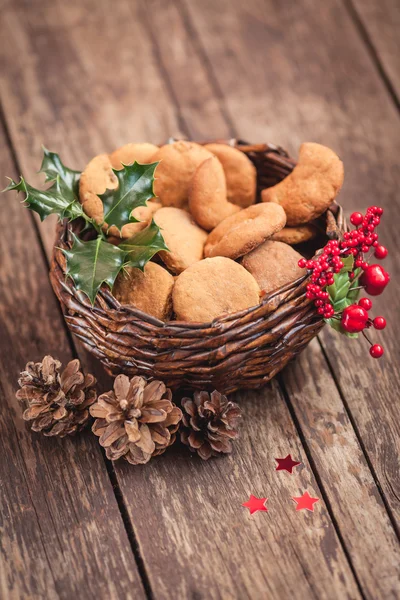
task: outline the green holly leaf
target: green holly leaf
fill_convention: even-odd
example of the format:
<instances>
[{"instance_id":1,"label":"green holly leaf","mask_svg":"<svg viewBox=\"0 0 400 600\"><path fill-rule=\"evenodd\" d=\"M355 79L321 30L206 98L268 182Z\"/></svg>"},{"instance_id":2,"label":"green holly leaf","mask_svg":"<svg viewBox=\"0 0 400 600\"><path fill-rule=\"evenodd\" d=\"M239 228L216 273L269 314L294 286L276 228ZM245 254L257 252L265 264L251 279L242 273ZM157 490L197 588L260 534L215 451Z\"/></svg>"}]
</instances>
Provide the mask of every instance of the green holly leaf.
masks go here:
<instances>
[{"instance_id":1,"label":"green holly leaf","mask_svg":"<svg viewBox=\"0 0 400 600\"><path fill-rule=\"evenodd\" d=\"M67 260L67 268L66 275L72 278L76 288L84 292L89 298L93 306L98 291L104 282L111 290L117 276L124 264L125 252L118 247L111 244L106 241L100 236L93 240L85 242L81 240L73 234L73 247L69 250L63 250Z\"/></svg>"},{"instance_id":2,"label":"green holly leaf","mask_svg":"<svg viewBox=\"0 0 400 600\"><path fill-rule=\"evenodd\" d=\"M145 265L155 254L161 250L169 251L169 250L164 241L159 228L153 220L144 230L143 230L134 235L118 246L118 247L126 253L125 266L135 267L143 270Z\"/></svg>"},{"instance_id":3,"label":"green holly leaf","mask_svg":"<svg viewBox=\"0 0 400 600\"><path fill-rule=\"evenodd\" d=\"M39 173L44 173L46 177L45 182L58 180L59 189L64 198L71 202L79 198L79 181L81 172L66 167L62 162L58 154L48 150L43 146L44 155Z\"/></svg>"},{"instance_id":4,"label":"green holly leaf","mask_svg":"<svg viewBox=\"0 0 400 600\"><path fill-rule=\"evenodd\" d=\"M154 183L154 173L157 166L158 162L150 164L140 164L135 162L131 165L124 165L123 169L119 170L113 170L118 180L118 188L113 190L108 190L100 196L104 206L104 220L110 228L113 224L120 230L126 223L139 221L131 214L136 207L145 206L147 201L154 197L153 185Z\"/></svg>"},{"instance_id":5,"label":"green holly leaf","mask_svg":"<svg viewBox=\"0 0 400 600\"><path fill-rule=\"evenodd\" d=\"M39 190L29 185L22 176L20 182L16 182L10 178L10 183L3 192L15 190L24 193L25 197L24 201L27 207L39 214L41 221L51 214L55 214L59 215L60 219L67 218L71 220L85 216L81 204L77 201L64 196L60 187L59 179L56 180L53 186L47 190Z\"/></svg>"},{"instance_id":6,"label":"green holly leaf","mask_svg":"<svg viewBox=\"0 0 400 600\"><path fill-rule=\"evenodd\" d=\"M358 269L354 270L354 277L351 281L349 274L353 272L354 262L354 257L351 255L342 259L344 265L339 273L334 274L334 283L326 288L327 292L329 293L330 301L333 306L335 313L343 311L348 306L354 304L357 299L359 294L359 290L353 289L358 286L357 279L362 270ZM331 327L340 333L349 337L354 338L358 337L358 334L349 333L344 330L338 318L331 318L325 320Z\"/></svg>"}]
</instances>

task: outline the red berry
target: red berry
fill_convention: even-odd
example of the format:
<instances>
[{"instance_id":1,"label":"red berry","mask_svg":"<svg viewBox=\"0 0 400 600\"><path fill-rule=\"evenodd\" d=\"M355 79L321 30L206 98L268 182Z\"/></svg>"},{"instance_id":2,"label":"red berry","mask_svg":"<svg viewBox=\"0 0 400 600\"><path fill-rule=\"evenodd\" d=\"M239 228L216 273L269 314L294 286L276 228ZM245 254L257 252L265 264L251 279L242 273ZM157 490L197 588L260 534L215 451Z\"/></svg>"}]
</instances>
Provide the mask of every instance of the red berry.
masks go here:
<instances>
[{"instance_id":1,"label":"red berry","mask_svg":"<svg viewBox=\"0 0 400 600\"><path fill-rule=\"evenodd\" d=\"M369 310L372 308L372 301L368 298L361 298L358 303L361 307L368 311Z\"/></svg>"},{"instance_id":2,"label":"red berry","mask_svg":"<svg viewBox=\"0 0 400 600\"><path fill-rule=\"evenodd\" d=\"M362 224L363 220L363 215L359 212L355 212L351 214L350 219L351 223L355 226L358 226Z\"/></svg>"},{"instance_id":3,"label":"red berry","mask_svg":"<svg viewBox=\"0 0 400 600\"><path fill-rule=\"evenodd\" d=\"M298 261L298 266L301 268L305 268L307 263L307 261L303 258Z\"/></svg>"},{"instance_id":4,"label":"red berry","mask_svg":"<svg viewBox=\"0 0 400 600\"><path fill-rule=\"evenodd\" d=\"M378 259L383 259L387 256L388 252L387 248L382 245L377 245L375 248L374 256Z\"/></svg>"},{"instance_id":5,"label":"red berry","mask_svg":"<svg viewBox=\"0 0 400 600\"><path fill-rule=\"evenodd\" d=\"M375 345L372 345L369 351L371 356L374 358L379 358L383 355L384 351L383 347L382 346L378 344L373 344Z\"/></svg>"},{"instance_id":6,"label":"red berry","mask_svg":"<svg viewBox=\"0 0 400 600\"><path fill-rule=\"evenodd\" d=\"M357 305L351 305L346 308L343 311L341 319L341 323L344 330L350 333L357 333L361 331L366 327L368 319L368 314L366 310L362 307Z\"/></svg>"},{"instance_id":7,"label":"red berry","mask_svg":"<svg viewBox=\"0 0 400 600\"><path fill-rule=\"evenodd\" d=\"M378 330L382 330L385 329L386 325L386 321L384 317L378 316L373 320L373 324L374 328Z\"/></svg>"},{"instance_id":8,"label":"red berry","mask_svg":"<svg viewBox=\"0 0 400 600\"><path fill-rule=\"evenodd\" d=\"M364 286L367 293L373 296L381 294L386 286L390 282L390 277L379 264L375 264L366 267L360 279L361 286Z\"/></svg>"}]
</instances>

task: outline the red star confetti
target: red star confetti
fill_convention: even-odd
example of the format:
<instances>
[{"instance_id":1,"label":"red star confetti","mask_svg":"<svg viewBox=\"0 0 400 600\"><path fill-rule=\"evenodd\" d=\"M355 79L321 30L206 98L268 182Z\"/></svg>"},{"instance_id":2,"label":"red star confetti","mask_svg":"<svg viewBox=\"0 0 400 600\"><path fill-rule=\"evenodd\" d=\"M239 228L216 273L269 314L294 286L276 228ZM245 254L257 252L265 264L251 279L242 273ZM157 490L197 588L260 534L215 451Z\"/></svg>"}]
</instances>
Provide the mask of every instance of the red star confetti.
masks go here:
<instances>
[{"instance_id":1,"label":"red star confetti","mask_svg":"<svg viewBox=\"0 0 400 600\"><path fill-rule=\"evenodd\" d=\"M285 470L292 474L292 469L297 466L301 464L301 462L293 460L290 454L289 454L284 458L275 458L275 459L278 464L277 468L276 466L276 471Z\"/></svg>"},{"instance_id":2,"label":"red star confetti","mask_svg":"<svg viewBox=\"0 0 400 600\"><path fill-rule=\"evenodd\" d=\"M265 504L267 502L268 498L258 498L251 494L250 499L246 502L241 505L249 509L251 515L256 512L259 511L264 511L268 512L268 510Z\"/></svg>"},{"instance_id":3,"label":"red star confetti","mask_svg":"<svg viewBox=\"0 0 400 600\"><path fill-rule=\"evenodd\" d=\"M297 506L296 507L296 511L302 510L305 509L314 512L314 504L319 501L319 500L320 499L311 497L307 491L300 497L293 497L292 499L296 502Z\"/></svg>"}]
</instances>

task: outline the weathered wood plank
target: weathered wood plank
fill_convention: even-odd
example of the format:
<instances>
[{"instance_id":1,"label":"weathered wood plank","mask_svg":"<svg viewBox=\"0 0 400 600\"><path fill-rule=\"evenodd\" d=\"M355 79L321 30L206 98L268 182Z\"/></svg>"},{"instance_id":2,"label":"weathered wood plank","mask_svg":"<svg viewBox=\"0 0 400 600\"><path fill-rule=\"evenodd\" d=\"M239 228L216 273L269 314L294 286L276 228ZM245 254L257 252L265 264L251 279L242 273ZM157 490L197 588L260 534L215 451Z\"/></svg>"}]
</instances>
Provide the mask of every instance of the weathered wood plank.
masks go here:
<instances>
[{"instance_id":1,"label":"weathered wood plank","mask_svg":"<svg viewBox=\"0 0 400 600\"><path fill-rule=\"evenodd\" d=\"M176 447L161 460L151 462L142 470L122 465L117 469L120 485L126 498L130 498L140 488L142 496L153 499L138 505L128 501L128 509L143 550L151 584L162 598L179 597L186 598L300 598L359 598L359 593L301 444L276 382L257 392L236 394L245 414L241 436L231 456L205 463L196 456L190 458L185 448ZM296 511L292 497L302 495L305 490L319 499L314 513ZM241 505L252 494L267 498L268 513L257 513L252 516ZM283 457L289 453L304 464L291 474L276 470L275 457ZM157 523L157 544L147 523Z\"/></svg>"},{"instance_id":2,"label":"weathered wood plank","mask_svg":"<svg viewBox=\"0 0 400 600\"><path fill-rule=\"evenodd\" d=\"M291 452L307 463L283 399L274 385L245 401L250 417L246 422L242 444L233 458L204 465L178 449L143 468L133 469L123 464L116 467L116 472L156 597L212 597L255 597L268 593L272 599L290 594L296 597L314 596L320 598L359 597L358 588L322 500L314 515L295 512L291 496L301 494L304 490L321 497L308 465L295 477L283 477L274 471L274 456ZM62 53L58 58L58 68L64 72L72 39L75 53L84 64L90 62L94 89L106 66L101 54L93 61L104 4L87 3L75 10L73 22L68 24L60 2L54 9L64 24L62 35L57 31L57 42ZM12 90L8 86L5 96L6 110L12 123L12 135L27 174L32 174L38 163L26 151L36 136L50 134L58 119L57 111L47 110L47 123L30 121L28 133L21 135L20 106L13 98ZM105 140L114 135L114 124L88 113L85 102L74 106L75 120L68 122L70 148L77 128L75 122L85 124L85 135L88 140L99 136ZM157 114L175 114L170 94L163 93L163 81L152 66L152 47L142 32L139 38L141 56L154 79L150 85L162 91L152 98L152 105ZM251 492L260 494L265 490L273 501L275 518L271 521L248 517L241 505ZM115 42L113 72L123 72L125 68L127 36L123 41L114 16L111 12L107 17L107 39ZM14 18L19 37L30 48L40 26L40 16L32 19L29 31ZM157 141L170 133L161 118L157 137L149 135L145 123L138 119L133 137ZM59 111L63 112L64 100L56 94L35 68L32 73L41 82L42 92L50 105L57 100ZM214 119L210 110L206 121L213 130L227 131L224 121ZM132 37L142 16L133 12L128 28ZM129 61L131 78L138 81L142 66ZM90 154L91 146L80 138L79 152ZM122 106L128 105L131 89L119 96ZM116 99L109 98L109 111L117 115ZM23 84L18 92L25 99L29 93L29 85ZM89 14L91 26L81 32L79 24L85 22ZM43 35L52 39L51 22ZM176 115L188 114L180 105ZM217 583L210 591L210 579L216 579ZM211 502L222 508L217 513ZM251 422L251 417L258 420L257 427ZM41 61L47 61L46 54L41 54ZM117 135L115 145L122 142Z\"/></svg>"},{"instance_id":3,"label":"weathered wood plank","mask_svg":"<svg viewBox=\"0 0 400 600\"><path fill-rule=\"evenodd\" d=\"M0 302L0 445L1 449L0 474L0 597L6 599L69 598L145 598L143 588L102 455L96 442L90 434L83 434L73 439L55 440L30 432L23 421L15 395L19 372L28 360L40 360L47 352L65 361L71 360L71 351L58 307L48 281L47 268L30 216L15 198L2 196L0 252L1 259L0 278L1 297ZM2 177L15 175L2 128L0 134L0 170Z\"/></svg>"},{"instance_id":4,"label":"weathered wood plank","mask_svg":"<svg viewBox=\"0 0 400 600\"><path fill-rule=\"evenodd\" d=\"M382 227L382 241L392 250L386 264L394 279L383 297L375 301L388 317L391 325L381 337L388 348L388 359L378 364L366 357L366 347L324 331L325 344L335 344L335 351L329 353L330 358L343 365L338 380L348 369L349 375L343 390L351 408L358 398L364 401L364 414L378 411L388 428L397 431L396 404L388 401L386 409L382 406L384 393L393 399L398 393L398 377L394 376L398 368L398 323L395 317L398 268L393 257L398 247L397 231L398 191L400 175L396 159L400 150L399 125L396 111L360 40L338 2L331 0L315 11L313 2L306 0L297 4L275 6L255 1L246 3L245 8L229 12L230 37L224 35L225 28L216 14L228 9L227 4L216 5L207 0L200 11L192 1L185 3L199 32L201 45L212 57L214 75L224 91L225 102L242 135L253 140L262 138L273 139L295 153L297 144L302 139L311 139L330 145L340 153L346 166L345 186L340 199L349 212L377 202L385 207L385 216ZM398 500L389 490L398 486L398 480L393 479L388 482L385 468L373 451L374 436L360 426L363 439L379 473L379 478L388 498L392 498L392 510L399 510ZM376 390L373 369L389 373L391 389ZM312 34L315 45L324 50L315 55L305 42ZM398 435L389 440L386 449L389 454L400 439ZM255 92L244 101L241 91L251 85ZM267 70L262 57L267 55L276 59L269 61ZM357 379L358 385L350 385L350 372ZM350 90L346 84L349 80L358 82ZM264 105L263 112L257 110L261 101ZM248 116L257 114L257 118L250 121ZM242 83L239 89L236 84L239 79Z\"/></svg>"},{"instance_id":5,"label":"weathered wood plank","mask_svg":"<svg viewBox=\"0 0 400 600\"><path fill-rule=\"evenodd\" d=\"M378 589L381 597L393 595L398 576L399 551L393 529L373 477L363 456L357 436L347 415L347 406L337 396L337 411L331 411L331 395L336 388L316 342L305 354L301 362L312 385L331 390L323 395L318 406L312 404L308 391L287 386L297 406L305 407L296 414L305 439L315 438L315 422L321 426L319 443L311 446L310 451L332 505L332 509L365 592L372 598ZM193 15L193 23L184 9L179 17L177 9L155 0L150 3L154 17L152 21L164 67L179 97L182 113L186 104L190 106L197 91L189 86L183 87L179 83L194 70L202 69L201 61L190 52L192 42L201 52L204 47L204 65L212 67L211 80L223 93L222 106L226 107L233 121L247 118L256 112L260 98L251 94L242 99L242 90L252 89L265 79L265 65L247 50L257 43L259 53L267 52L274 40L269 33L273 24L279 30L279 23L288 20L286 9L264 12L258 3L250 3L232 12L232 2L223 7L208 2L200 8L193 2L188 3ZM393 396L383 383L379 392L370 393L365 411L365 384L360 386L360 375L372 391L373 374L368 370L369 360L364 368L367 348L357 342L357 357L352 360L352 369L348 367L355 341L341 340L327 332L325 337L337 344L332 354L343 357L343 369L347 384L343 390L345 397L349 396L358 427L362 426L362 437L367 439L369 453L376 468L380 467L380 479L395 511L399 506L397 489L399 484L398 452L387 455L384 449L396 448L400 439ZM260 93L268 104L268 95L282 93L282 101L286 103L286 112L297 116L306 140L313 129L298 112L303 109L292 97L293 91L279 84L279 76L291 77L282 66L290 64L291 50L283 54L282 63L271 67L270 81ZM267 140L285 144L281 137L282 131L289 147L291 131L283 118L275 124L275 136L266 138L273 119L261 117L259 126L266 133L251 138L247 121L239 132L242 137L255 141ZM340 448L347 473L339 479L339 489L335 487L336 479L329 477L336 467L336 444L330 454L324 446L324 438L336 440L330 429L342 431L341 439L348 439L347 448ZM325 64L326 73L333 73L328 81L322 80L321 92L328 107L329 98L342 83L339 70L337 75L333 64ZM398 338L392 328L384 341L391 351L392 360L389 365L380 363L378 369L390 370L395 379L397 343ZM378 498L370 511L362 509L354 513L353 497L364 495L367 489ZM383 237L395 255L396 243L389 216L382 228L387 228ZM385 160L390 159L394 169L396 158L391 157L390 148L399 144L393 134L385 145ZM348 30L344 48L357 44L357 38L352 42L351 25L345 18L340 30ZM321 131L319 141L324 142L323 132L328 133L330 116L321 113L319 126ZM386 296L387 307L396 305L397 287L395 282ZM228 12L231 35L227 35L226 23L217 17L221 9ZM169 43L169 31L179 31L179 49ZM392 203L396 184L389 179L384 188ZM386 94L379 81L375 77L376 93L385 99ZM366 143L364 160L371 162L375 159ZM371 522L373 512L374 536L364 536ZM347 126L339 120L332 132L344 131ZM397 282L397 268L389 261L390 271ZM379 434L380 418L387 424L386 431ZM355 157L349 154L349 164L358 167ZM382 119L381 129L391 126L389 120ZM377 549L383 545L387 550L377 558ZM369 107L372 115L377 102L371 92L374 104ZM377 407L374 401L374 393L381 395ZM196 41L196 25L200 24L200 36ZM173 67L178 63L181 67L177 76ZM388 577L382 579L381 574L386 568ZM353 202L353 207L362 208L363 204ZM352 184L356 189L357 181L353 174ZM354 128L348 132L350 138L355 135ZM373 436L369 431L372 422L374 426ZM297 32L293 18L293 34ZM370 203L377 202L370 194ZM314 81L310 71L308 81ZM185 35L183 20L188 30ZM349 488L354 491L347 497ZM213 119L218 122L218 112ZM330 33L326 30L321 37ZM338 506L338 493L341 499Z\"/></svg>"},{"instance_id":6,"label":"weathered wood plank","mask_svg":"<svg viewBox=\"0 0 400 600\"><path fill-rule=\"evenodd\" d=\"M360 29L362 34L366 36L366 43L369 45L371 52L376 60L378 68L380 69L397 101L398 107L400 104L400 40L399 36L400 26L400 5L398 0L381 0L378 2L374 0L346 0L350 11L357 25Z\"/></svg>"}]
</instances>

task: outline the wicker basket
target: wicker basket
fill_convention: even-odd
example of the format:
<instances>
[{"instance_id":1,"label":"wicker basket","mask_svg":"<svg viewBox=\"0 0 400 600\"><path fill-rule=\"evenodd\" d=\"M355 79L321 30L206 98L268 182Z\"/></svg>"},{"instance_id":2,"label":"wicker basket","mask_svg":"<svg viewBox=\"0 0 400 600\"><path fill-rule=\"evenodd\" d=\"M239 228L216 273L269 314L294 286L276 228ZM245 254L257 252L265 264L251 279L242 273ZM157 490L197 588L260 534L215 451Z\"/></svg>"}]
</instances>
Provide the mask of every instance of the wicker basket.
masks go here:
<instances>
[{"instance_id":1,"label":"wicker basket","mask_svg":"<svg viewBox=\"0 0 400 600\"><path fill-rule=\"evenodd\" d=\"M146 377L160 379L173 388L215 389L228 394L240 388L258 388L270 380L317 335L325 323L317 314L313 303L304 296L309 278L303 277L265 296L258 306L215 319L212 323L163 322L134 308L120 305L107 288L100 290L93 308L85 295L74 287L73 281L65 276L65 257L59 248L67 248L70 243L70 232L80 226L78 221L71 223L65 222L58 227L50 274L53 288L61 304L66 321L70 329L83 343L87 350L99 359L110 374L140 374ZM226 142L245 152L256 166L259 190L275 184L286 176L296 164L281 148L266 144L250 145L234 140ZM336 205L319 220L326 235L320 239L320 246L324 245L328 238L337 238L345 228L341 208Z\"/></svg>"}]
</instances>

